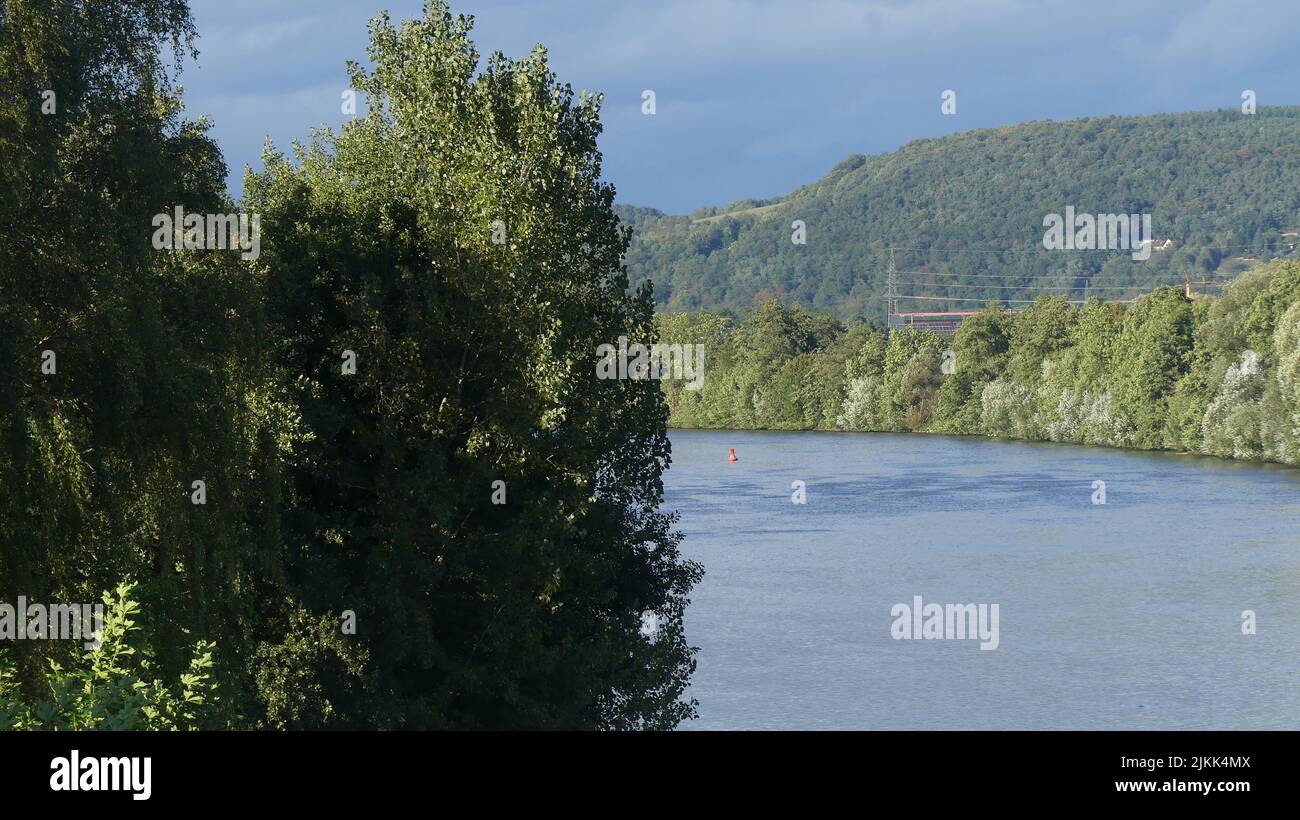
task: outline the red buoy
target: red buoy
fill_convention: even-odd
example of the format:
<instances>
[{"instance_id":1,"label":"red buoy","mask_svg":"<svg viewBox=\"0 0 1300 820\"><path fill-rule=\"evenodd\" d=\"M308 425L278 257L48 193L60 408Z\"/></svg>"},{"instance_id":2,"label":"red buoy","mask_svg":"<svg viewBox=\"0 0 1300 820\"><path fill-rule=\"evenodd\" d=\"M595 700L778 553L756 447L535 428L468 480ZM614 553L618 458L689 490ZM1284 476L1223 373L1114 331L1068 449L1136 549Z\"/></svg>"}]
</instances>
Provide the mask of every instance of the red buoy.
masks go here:
<instances>
[{"instance_id":1,"label":"red buoy","mask_svg":"<svg viewBox=\"0 0 1300 820\"><path fill-rule=\"evenodd\" d=\"M733 463L738 461L734 448L730 448L729 462L733 462Z\"/></svg>"}]
</instances>

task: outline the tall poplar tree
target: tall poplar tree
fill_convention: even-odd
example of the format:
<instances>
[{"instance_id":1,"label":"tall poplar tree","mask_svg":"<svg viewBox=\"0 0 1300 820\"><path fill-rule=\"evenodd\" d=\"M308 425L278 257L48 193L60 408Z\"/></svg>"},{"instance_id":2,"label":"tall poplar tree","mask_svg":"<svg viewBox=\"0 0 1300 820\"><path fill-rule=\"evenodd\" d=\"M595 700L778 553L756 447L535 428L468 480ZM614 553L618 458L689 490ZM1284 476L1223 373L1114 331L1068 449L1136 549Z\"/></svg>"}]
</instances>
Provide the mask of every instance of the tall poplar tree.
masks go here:
<instances>
[{"instance_id":1,"label":"tall poplar tree","mask_svg":"<svg viewBox=\"0 0 1300 820\"><path fill-rule=\"evenodd\" d=\"M305 433L284 463L286 573L303 606L294 631L264 653L261 693L272 725L493 728L669 728L694 711L684 692L694 662L680 625L686 596L701 570L680 557L670 515L661 512L663 469L668 465L667 408L656 382L596 379L596 348L621 336L653 342L653 304L648 287L630 296L622 259L630 237L613 212L614 189L601 180L599 99L558 83L540 46L520 61L494 54L483 63L469 37L471 21L432 1L421 19L394 26L384 14L371 21L370 70L350 64L352 83L368 102L368 112L335 133L322 132L292 160L270 151L265 171L246 180L247 201L263 218L268 311L283 383L290 385ZM338 639L338 623L354 616L357 634ZM641 634L647 611L661 624L656 636Z\"/></svg>"}]
</instances>

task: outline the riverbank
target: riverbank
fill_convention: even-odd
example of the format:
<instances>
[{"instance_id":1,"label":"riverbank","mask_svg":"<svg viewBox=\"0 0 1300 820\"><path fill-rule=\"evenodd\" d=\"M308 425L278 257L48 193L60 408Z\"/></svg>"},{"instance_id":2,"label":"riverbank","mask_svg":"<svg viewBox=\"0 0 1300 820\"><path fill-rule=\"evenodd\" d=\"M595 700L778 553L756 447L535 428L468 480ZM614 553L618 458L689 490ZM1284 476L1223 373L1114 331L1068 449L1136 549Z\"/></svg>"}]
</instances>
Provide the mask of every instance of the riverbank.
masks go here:
<instances>
[{"instance_id":1,"label":"riverbank","mask_svg":"<svg viewBox=\"0 0 1300 820\"><path fill-rule=\"evenodd\" d=\"M770 300L742 319L704 314L661 314L656 320L663 341L701 344L705 352L702 382L689 389L679 382L662 381L673 428L937 433L1197 454L1259 463L1300 464L1300 260L1282 260L1258 266L1232 281L1219 299L1190 298L1180 289L1161 287L1129 305L1095 301L1078 308L1062 298L1043 298L1014 314L994 305L965 319L952 339L908 328L885 335L865 323L848 324Z\"/></svg>"}]
</instances>

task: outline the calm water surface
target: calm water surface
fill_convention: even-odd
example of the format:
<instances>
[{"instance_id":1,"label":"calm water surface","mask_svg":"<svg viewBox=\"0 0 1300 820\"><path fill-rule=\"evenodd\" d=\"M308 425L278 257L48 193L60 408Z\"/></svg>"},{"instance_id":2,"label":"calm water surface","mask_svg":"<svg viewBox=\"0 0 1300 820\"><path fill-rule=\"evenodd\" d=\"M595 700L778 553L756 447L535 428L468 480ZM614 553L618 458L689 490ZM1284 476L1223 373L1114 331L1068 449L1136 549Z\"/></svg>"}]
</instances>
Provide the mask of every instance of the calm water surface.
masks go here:
<instances>
[{"instance_id":1,"label":"calm water surface","mask_svg":"<svg viewBox=\"0 0 1300 820\"><path fill-rule=\"evenodd\" d=\"M694 592L686 620L687 637L700 651L691 694L699 701L700 718L683 728L732 729L1293 729L1300 728L1300 470L1173 455L918 435L672 431L673 463L665 478L667 506L680 511L685 555L704 563L707 576ZM999 648L987 652L973 640L893 640L891 608L917 595L927 603L999 603ZM1256 612L1257 635L1242 634L1242 611ZM807 504L790 501L794 480L806 481ZM1092 504L1094 480L1106 481L1106 505ZM731 446L741 461L727 463Z\"/></svg>"}]
</instances>

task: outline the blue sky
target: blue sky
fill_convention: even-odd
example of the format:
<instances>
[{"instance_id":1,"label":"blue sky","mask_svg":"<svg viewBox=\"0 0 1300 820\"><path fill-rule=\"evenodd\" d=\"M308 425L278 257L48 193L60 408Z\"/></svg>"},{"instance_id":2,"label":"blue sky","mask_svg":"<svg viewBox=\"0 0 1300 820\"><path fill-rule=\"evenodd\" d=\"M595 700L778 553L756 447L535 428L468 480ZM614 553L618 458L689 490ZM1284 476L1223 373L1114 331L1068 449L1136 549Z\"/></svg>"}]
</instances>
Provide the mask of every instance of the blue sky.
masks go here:
<instances>
[{"instance_id":1,"label":"blue sky","mask_svg":"<svg viewBox=\"0 0 1300 820\"><path fill-rule=\"evenodd\" d=\"M1260 105L1300 103L1300 58L1292 35L1300 15L1292 0L1093 0L1089 2L982 0L556 0L465 2L451 7L476 18L474 38L482 55L497 50L520 57L538 41L546 45L561 81L605 94L604 176L617 187L619 201L684 213L696 207L780 195L816 179L849 154L891 151L909 140L1026 121L1239 107L1243 89L1255 90ZM384 7L398 20L420 15L422 0L191 0L199 35L197 63L187 63L182 79L189 116L208 115L231 172L231 191L239 196L245 164L257 165L265 138L284 148L319 124L340 125L345 59L365 59L366 21ZM641 94L647 88L656 92L657 114L641 114ZM957 115L941 113L941 93L956 91Z\"/></svg>"}]
</instances>

